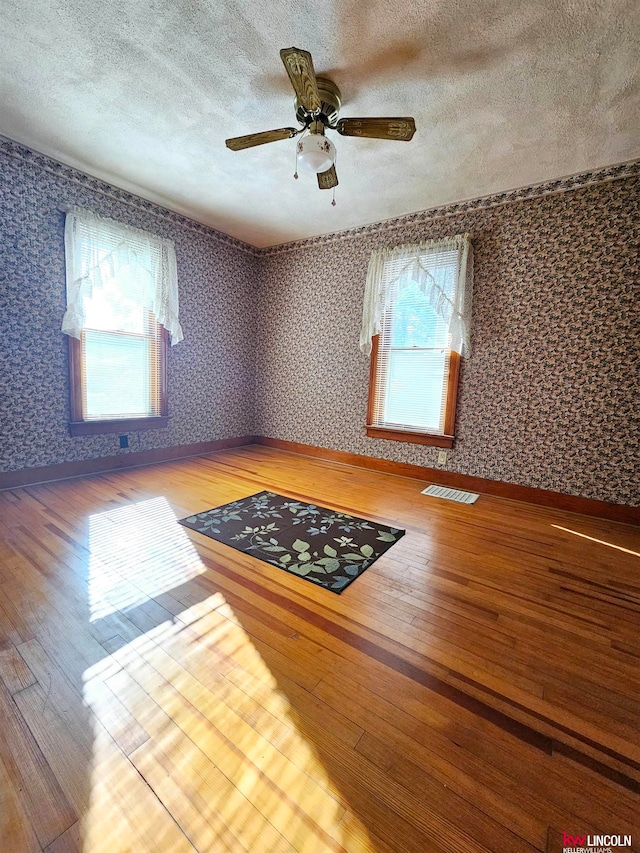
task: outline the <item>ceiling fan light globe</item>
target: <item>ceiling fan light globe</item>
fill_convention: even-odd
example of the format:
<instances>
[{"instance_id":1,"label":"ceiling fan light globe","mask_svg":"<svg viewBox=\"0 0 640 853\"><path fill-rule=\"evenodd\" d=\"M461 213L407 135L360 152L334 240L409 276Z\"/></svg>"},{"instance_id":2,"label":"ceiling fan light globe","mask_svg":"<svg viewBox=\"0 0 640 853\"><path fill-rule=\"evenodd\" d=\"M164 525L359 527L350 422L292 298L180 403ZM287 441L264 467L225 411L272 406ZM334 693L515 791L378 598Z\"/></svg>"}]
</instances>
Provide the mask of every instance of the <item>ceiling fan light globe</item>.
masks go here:
<instances>
[{"instance_id":1,"label":"ceiling fan light globe","mask_svg":"<svg viewBox=\"0 0 640 853\"><path fill-rule=\"evenodd\" d=\"M335 147L331 141L321 134L312 134L301 139L298 143L298 160L301 166L306 170L315 173L321 173L330 169L334 162L335 158Z\"/></svg>"}]
</instances>

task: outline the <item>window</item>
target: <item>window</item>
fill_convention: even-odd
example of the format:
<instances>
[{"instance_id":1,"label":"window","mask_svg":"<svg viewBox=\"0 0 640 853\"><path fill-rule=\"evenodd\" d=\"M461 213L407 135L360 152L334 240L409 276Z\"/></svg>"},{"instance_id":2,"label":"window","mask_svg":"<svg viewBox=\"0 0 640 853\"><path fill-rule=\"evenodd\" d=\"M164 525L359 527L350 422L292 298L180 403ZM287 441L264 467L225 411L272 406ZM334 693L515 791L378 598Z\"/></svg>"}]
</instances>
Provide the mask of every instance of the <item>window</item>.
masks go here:
<instances>
[{"instance_id":1,"label":"window","mask_svg":"<svg viewBox=\"0 0 640 853\"><path fill-rule=\"evenodd\" d=\"M168 241L99 217L87 211L75 211L66 215L65 242L67 273L67 309L63 322L63 331L69 335L71 417L71 435L81 435L165 427L169 421L166 385L166 357L168 336L174 344L183 338L178 318L177 278L173 245Z\"/></svg>"},{"instance_id":2,"label":"window","mask_svg":"<svg viewBox=\"0 0 640 853\"><path fill-rule=\"evenodd\" d=\"M471 299L471 248L468 236L375 252L370 262L363 318L362 348L371 352L369 396L366 430L369 436L447 447L453 447L455 412L461 351L468 355Z\"/></svg>"}]
</instances>

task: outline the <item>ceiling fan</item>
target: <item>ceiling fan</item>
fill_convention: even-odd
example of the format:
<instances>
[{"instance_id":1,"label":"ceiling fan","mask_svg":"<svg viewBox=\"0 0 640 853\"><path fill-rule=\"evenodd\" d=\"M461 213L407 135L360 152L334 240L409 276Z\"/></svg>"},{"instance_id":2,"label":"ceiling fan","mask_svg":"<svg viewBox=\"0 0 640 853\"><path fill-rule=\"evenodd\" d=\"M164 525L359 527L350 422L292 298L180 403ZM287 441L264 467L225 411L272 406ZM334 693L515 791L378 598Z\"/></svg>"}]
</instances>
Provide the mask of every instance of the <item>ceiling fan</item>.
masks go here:
<instances>
[{"instance_id":1,"label":"ceiling fan","mask_svg":"<svg viewBox=\"0 0 640 853\"><path fill-rule=\"evenodd\" d=\"M294 104L297 121L301 124L300 128L288 127L227 139L226 146L230 149L236 151L305 134L297 144L297 156L306 168L316 173L319 189L331 189L339 184L335 166L335 147L325 134L325 130L334 130L342 135L402 141L410 141L415 133L415 119L410 117L374 118L338 118L341 105L341 97L339 87L329 79L316 76L311 55L306 51L293 47L280 50L280 55L296 95Z\"/></svg>"}]
</instances>

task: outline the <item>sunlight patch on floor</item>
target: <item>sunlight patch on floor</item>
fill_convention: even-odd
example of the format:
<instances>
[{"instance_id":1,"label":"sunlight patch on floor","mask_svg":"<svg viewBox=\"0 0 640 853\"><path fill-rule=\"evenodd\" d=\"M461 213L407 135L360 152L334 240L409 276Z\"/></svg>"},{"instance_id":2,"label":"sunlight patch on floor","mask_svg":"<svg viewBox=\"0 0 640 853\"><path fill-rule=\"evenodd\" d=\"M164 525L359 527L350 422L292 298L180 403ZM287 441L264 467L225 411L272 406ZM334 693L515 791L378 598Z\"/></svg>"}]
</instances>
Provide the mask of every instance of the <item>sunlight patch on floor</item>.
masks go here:
<instances>
[{"instance_id":1,"label":"sunlight patch on floor","mask_svg":"<svg viewBox=\"0 0 640 853\"><path fill-rule=\"evenodd\" d=\"M374 851L366 830L332 782L314 746L296 725L296 712L224 597L217 592L116 650L84 673L84 700L97 716L89 808L83 820L83 851L121 850L125 838L133 849L247 851ZM183 552L178 546L175 576L178 583L184 578ZM139 538L132 547L145 547Z\"/></svg>"},{"instance_id":2,"label":"sunlight patch on floor","mask_svg":"<svg viewBox=\"0 0 640 853\"><path fill-rule=\"evenodd\" d=\"M94 621L116 611L125 611L174 588L204 572L205 568L184 529L178 525L175 515L166 499L159 497L89 516L89 597L90 621Z\"/></svg>"},{"instance_id":3,"label":"sunlight patch on floor","mask_svg":"<svg viewBox=\"0 0 640 853\"><path fill-rule=\"evenodd\" d=\"M593 542L599 544L605 545L606 546L631 555L640 557L640 553L612 543L588 535L556 524L550 525L555 528Z\"/></svg>"}]
</instances>

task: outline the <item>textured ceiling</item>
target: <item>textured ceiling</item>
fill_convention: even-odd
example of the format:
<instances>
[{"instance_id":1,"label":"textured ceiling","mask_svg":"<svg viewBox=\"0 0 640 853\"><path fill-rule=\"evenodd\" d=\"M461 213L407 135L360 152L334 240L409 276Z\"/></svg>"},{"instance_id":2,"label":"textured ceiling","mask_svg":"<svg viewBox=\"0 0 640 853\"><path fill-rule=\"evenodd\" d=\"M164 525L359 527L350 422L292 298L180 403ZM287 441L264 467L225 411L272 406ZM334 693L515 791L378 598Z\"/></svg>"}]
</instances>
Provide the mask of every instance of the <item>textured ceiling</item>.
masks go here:
<instances>
[{"instance_id":1,"label":"textured ceiling","mask_svg":"<svg viewBox=\"0 0 640 853\"><path fill-rule=\"evenodd\" d=\"M640 41L640 3L636 0L359 0L234 0L141 0L97 3L93 0L0 0L0 134L259 247L348 228L443 204L510 189L640 157L640 89L637 66ZM224 138L295 124L292 92L278 50L292 45L311 51L317 73L332 78L343 91L342 116L415 115L417 131L411 144L331 136L337 147L337 207L331 207L331 192L319 192L313 174L294 181L295 139L237 152L226 150Z\"/></svg>"}]
</instances>

